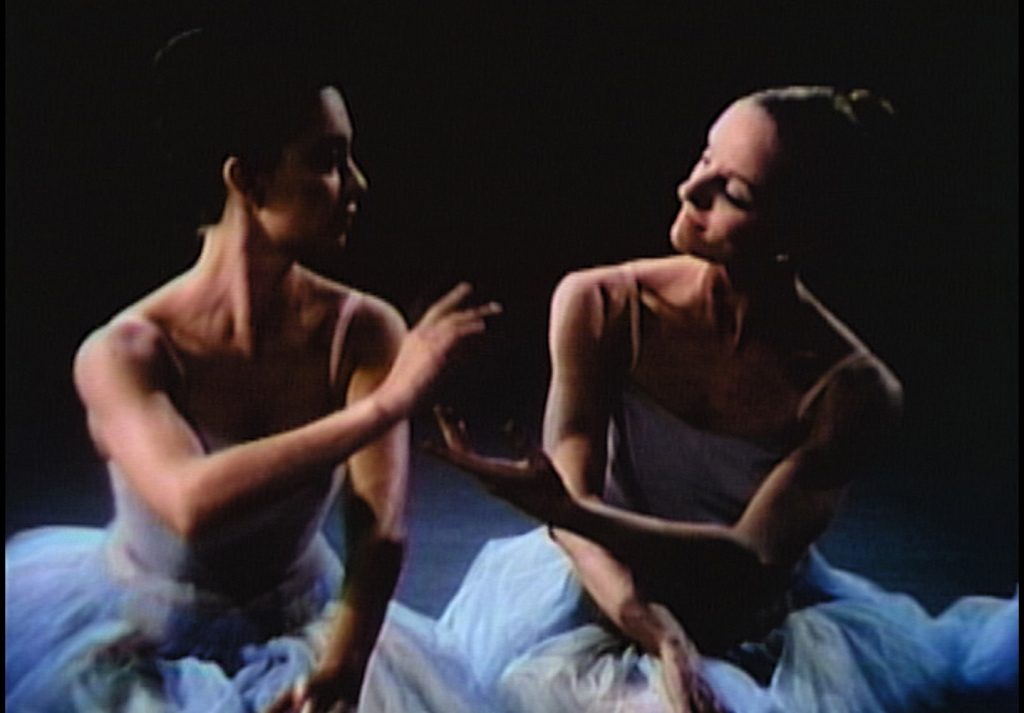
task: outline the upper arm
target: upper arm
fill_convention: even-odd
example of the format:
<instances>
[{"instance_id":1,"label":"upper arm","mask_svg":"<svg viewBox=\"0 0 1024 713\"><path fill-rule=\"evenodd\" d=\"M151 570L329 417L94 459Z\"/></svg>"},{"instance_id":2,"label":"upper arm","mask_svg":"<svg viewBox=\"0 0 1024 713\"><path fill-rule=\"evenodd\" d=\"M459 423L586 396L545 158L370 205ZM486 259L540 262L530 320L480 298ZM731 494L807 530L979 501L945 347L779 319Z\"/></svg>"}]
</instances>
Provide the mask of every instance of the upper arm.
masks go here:
<instances>
[{"instance_id":1,"label":"upper arm","mask_svg":"<svg viewBox=\"0 0 1024 713\"><path fill-rule=\"evenodd\" d=\"M758 555L763 563L785 565L795 562L822 533L832 520L849 484L859 471L883 452L890 443L897 428L902 406L902 390L896 379L878 362L873 361L839 372L824 390L811 416L807 436L797 448L775 466L752 499L736 526L736 531Z\"/></svg>"},{"instance_id":2,"label":"upper arm","mask_svg":"<svg viewBox=\"0 0 1024 713\"><path fill-rule=\"evenodd\" d=\"M568 275L556 288L551 305L549 341L552 370L544 420L544 446L574 495L598 495L601 491L606 455L606 438L612 399L624 369L621 330L625 309L625 298L610 280L606 270L589 270Z\"/></svg>"},{"instance_id":3,"label":"upper arm","mask_svg":"<svg viewBox=\"0 0 1024 713\"><path fill-rule=\"evenodd\" d=\"M81 346L76 356L74 368L75 384L86 411L90 433L102 457L115 463L149 505L171 522L177 522L180 490L186 479L177 476L178 468L203 455L202 442L172 402L168 389L174 380L174 368L157 327L141 318L127 317L118 320L92 334Z\"/></svg>"},{"instance_id":4,"label":"upper arm","mask_svg":"<svg viewBox=\"0 0 1024 713\"><path fill-rule=\"evenodd\" d=\"M409 456L409 428L407 422L402 421L352 455L348 460L350 484L353 492L372 512L376 526L381 532L396 536L404 535L403 515ZM347 340L349 347L354 349L354 366L346 389L346 403L352 404L374 392L386 377L397 354L407 330L403 318L393 307L378 299L367 296L354 317Z\"/></svg>"}]
</instances>

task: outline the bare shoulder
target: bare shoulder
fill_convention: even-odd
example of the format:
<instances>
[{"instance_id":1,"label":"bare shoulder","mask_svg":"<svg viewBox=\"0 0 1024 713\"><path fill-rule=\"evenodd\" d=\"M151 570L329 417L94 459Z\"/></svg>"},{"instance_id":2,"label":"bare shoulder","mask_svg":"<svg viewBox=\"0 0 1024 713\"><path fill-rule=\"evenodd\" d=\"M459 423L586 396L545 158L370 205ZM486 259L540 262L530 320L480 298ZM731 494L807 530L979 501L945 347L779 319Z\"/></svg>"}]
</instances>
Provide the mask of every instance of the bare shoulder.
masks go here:
<instances>
[{"instance_id":1,"label":"bare shoulder","mask_svg":"<svg viewBox=\"0 0 1024 713\"><path fill-rule=\"evenodd\" d=\"M716 279L724 279L724 272L721 267L689 255L676 255L668 257L637 260L629 264L640 288L660 302L676 308L683 308L698 301L705 299L709 291L709 285Z\"/></svg>"},{"instance_id":2,"label":"bare shoulder","mask_svg":"<svg viewBox=\"0 0 1024 713\"><path fill-rule=\"evenodd\" d=\"M303 275L309 293L316 302L332 308L332 313L351 312L351 320L348 327L347 342L352 340L373 342L379 340L390 342L400 340L406 331L406 323L399 310L382 298L330 279L307 270Z\"/></svg>"},{"instance_id":3,"label":"bare shoulder","mask_svg":"<svg viewBox=\"0 0 1024 713\"><path fill-rule=\"evenodd\" d=\"M841 408L844 413L855 414L862 419L877 418L889 423L898 419L902 411L903 399L903 391L901 383L888 366L874 354L869 352L856 352L845 365L838 369L827 385L823 396L835 407Z\"/></svg>"},{"instance_id":4,"label":"bare shoulder","mask_svg":"<svg viewBox=\"0 0 1024 713\"><path fill-rule=\"evenodd\" d=\"M808 414L810 429L810 444L823 453L834 453L852 465L868 461L884 452L894 443L902 415L903 389L894 373L874 354L863 350L852 353L829 378L815 404Z\"/></svg>"},{"instance_id":5,"label":"bare shoulder","mask_svg":"<svg viewBox=\"0 0 1024 713\"><path fill-rule=\"evenodd\" d=\"M665 257L636 259L625 264L636 276L641 281L652 286L660 286L664 284L682 280L687 282L702 279L712 267L707 261L688 255L674 255Z\"/></svg>"},{"instance_id":6,"label":"bare shoulder","mask_svg":"<svg viewBox=\"0 0 1024 713\"><path fill-rule=\"evenodd\" d=\"M632 351L631 330L633 308L638 296L639 277L651 268L640 261L590 268L569 273L557 285L551 301L549 332L549 346L553 365L556 371L597 368L598 364L613 370L628 363Z\"/></svg>"},{"instance_id":7,"label":"bare shoulder","mask_svg":"<svg viewBox=\"0 0 1024 713\"><path fill-rule=\"evenodd\" d=\"M174 373L174 364L167 348L165 335L157 324L143 312L131 308L113 317L111 321L89 334L79 347L74 360L74 376L76 387L83 398L88 402L90 398L116 381L130 380L156 386L167 383Z\"/></svg>"},{"instance_id":8,"label":"bare shoulder","mask_svg":"<svg viewBox=\"0 0 1024 713\"><path fill-rule=\"evenodd\" d=\"M551 313L552 329L559 325L574 324L581 320L603 324L615 321L616 317L625 311L636 281L630 270L631 262L615 265L599 266L571 272L564 276L555 288L551 303Z\"/></svg>"},{"instance_id":9,"label":"bare shoulder","mask_svg":"<svg viewBox=\"0 0 1024 713\"><path fill-rule=\"evenodd\" d=\"M380 297L346 287L348 291L345 300L352 300L352 314L345 338L346 347L355 357L355 365L362 366L389 365L408 330L404 318L396 307Z\"/></svg>"},{"instance_id":10,"label":"bare shoulder","mask_svg":"<svg viewBox=\"0 0 1024 713\"><path fill-rule=\"evenodd\" d=\"M565 324L573 325L579 322L605 326L614 325L627 316L630 301L639 290L644 298L650 297L659 302L680 308L704 298L707 293L708 281L714 278L715 268L708 263L690 256L680 255L670 257L641 259L610 266L595 267L570 273L562 279L555 291L551 311L552 329Z\"/></svg>"},{"instance_id":11,"label":"bare shoulder","mask_svg":"<svg viewBox=\"0 0 1024 713\"><path fill-rule=\"evenodd\" d=\"M394 354L408 330L403 316L393 305L381 298L367 293L361 293L350 330L351 337L360 341L362 352L375 360L374 355L385 354L390 361L390 355Z\"/></svg>"}]
</instances>

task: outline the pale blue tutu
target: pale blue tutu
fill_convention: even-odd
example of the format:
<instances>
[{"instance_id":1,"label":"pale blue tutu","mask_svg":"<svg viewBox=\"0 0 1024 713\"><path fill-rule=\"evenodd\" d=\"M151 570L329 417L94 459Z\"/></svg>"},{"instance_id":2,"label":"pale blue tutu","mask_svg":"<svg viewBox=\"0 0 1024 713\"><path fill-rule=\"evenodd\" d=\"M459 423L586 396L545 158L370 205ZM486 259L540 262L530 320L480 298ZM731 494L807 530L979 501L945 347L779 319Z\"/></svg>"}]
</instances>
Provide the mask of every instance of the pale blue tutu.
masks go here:
<instances>
[{"instance_id":1,"label":"pale blue tutu","mask_svg":"<svg viewBox=\"0 0 1024 713\"><path fill-rule=\"evenodd\" d=\"M280 587L241 605L190 584L136 568L115 544L114 528L48 527L21 533L6 545L6 625L5 640L6 710L12 713L53 713L65 711L240 713L260 710L312 668L320 650L333 599L343 577L340 562L322 538L317 538L292 577Z\"/></svg>"},{"instance_id":2,"label":"pale blue tutu","mask_svg":"<svg viewBox=\"0 0 1024 713\"><path fill-rule=\"evenodd\" d=\"M567 556L539 529L523 535L489 542L476 559L454 599L436 621L395 604L381 638L364 694L366 713L561 713L662 713L665 709L660 693L659 662L608 628L574 578ZM833 567L813 551L795 577L788 599L790 609L766 637L740 644L723 656L703 658L703 674L724 704L737 713L870 713L908 711L1017 711L1019 598L976 597L962 599L938 617L932 617L910 597L882 590L865 579Z\"/></svg>"}]
</instances>

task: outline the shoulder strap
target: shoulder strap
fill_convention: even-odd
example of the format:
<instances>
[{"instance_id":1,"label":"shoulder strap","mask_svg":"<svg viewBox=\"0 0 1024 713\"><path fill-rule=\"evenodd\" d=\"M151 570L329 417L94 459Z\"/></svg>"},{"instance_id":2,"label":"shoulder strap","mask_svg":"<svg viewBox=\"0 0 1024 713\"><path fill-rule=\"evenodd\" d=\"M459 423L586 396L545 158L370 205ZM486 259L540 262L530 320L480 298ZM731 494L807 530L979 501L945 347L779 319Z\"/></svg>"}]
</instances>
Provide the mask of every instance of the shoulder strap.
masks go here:
<instances>
[{"instance_id":1,"label":"shoulder strap","mask_svg":"<svg viewBox=\"0 0 1024 713\"><path fill-rule=\"evenodd\" d=\"M627 289L628 312L630 343L630 352L629 369L631 373L639 362L641 342L641 312L640 287L634 270L631 264L627 263L621 266L626 277Z\"/></svg>"},{"instance_id":2,"label":"shoulder strap","mask_svg":"<svg viewBox=\"0 0 1024 713\"><path fill-rule=\"evenodd\" d=\"M357 307L363 298L363 294L353 289L349 289L343 296L338 307L338 314L332 338L329 365L330 372L329 377L332 390L336 390L339 385L338 380L344 351L343 347L348 330Z\"/></svg>"},{"instance_id":3,"label":"shoulder strap","mask_svg":"<svg viewBox=\"0 0 1024 713\"><path fill-rule=\"evenodd\" d=\"M850 365L860 360L866 360L872 355L868 352L857 349L851 352L836 362L826 370L802 397L798 406L797 417L802 420L819 396L835 376Z\"/></svg>"}]
</instances>

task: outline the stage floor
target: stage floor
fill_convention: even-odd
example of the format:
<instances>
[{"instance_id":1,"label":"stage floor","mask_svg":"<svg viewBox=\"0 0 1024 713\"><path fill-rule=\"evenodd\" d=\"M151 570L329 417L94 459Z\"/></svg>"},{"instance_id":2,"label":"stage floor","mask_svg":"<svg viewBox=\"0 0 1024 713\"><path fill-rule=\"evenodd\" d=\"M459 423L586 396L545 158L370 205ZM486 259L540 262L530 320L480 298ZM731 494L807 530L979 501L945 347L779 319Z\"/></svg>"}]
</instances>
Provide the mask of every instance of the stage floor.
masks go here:
<instances>
[{"instance_id":1,"label":"stage floor","mask_svg":"<svg viewBox=\"0 0 1024 713\"><path fill-rule=\"evenodd\" d=\"M891 465L892 472L881 472L855 485L840 515L820 542L820 550L835 564L866 575L884 587L911 594L934 613L959 596L973 593L1011 595L1018 581L1018 492L1005 492L1005 477L1000 487L979 477L956 486L934 487L933 469L942 466L909 454ZM450 598L476 553L488 539L516 534L537 524L482 491L468 476L418 450L413 453L409 513L410 535L406 566L397 591L397 599L427 614L438 615ZM49 469L48 453L40 453L36 472L7 473L6 536L27 527L46 524L104 524L112 513L102 466L96 462L59 466L75 473L75 477L56 477ZM421 420L415 424L414 443L437 434ZM328 536L338 542L337 523L328 523Z\"/></svg>"}]
</instances>

